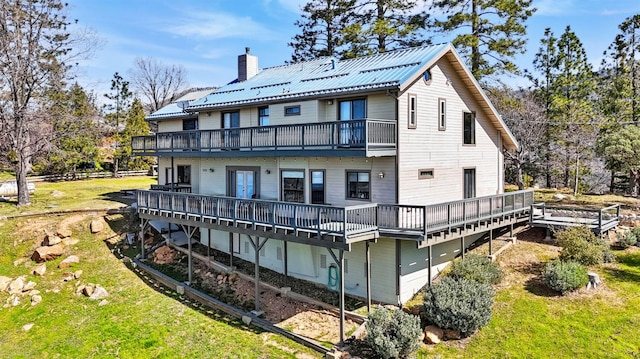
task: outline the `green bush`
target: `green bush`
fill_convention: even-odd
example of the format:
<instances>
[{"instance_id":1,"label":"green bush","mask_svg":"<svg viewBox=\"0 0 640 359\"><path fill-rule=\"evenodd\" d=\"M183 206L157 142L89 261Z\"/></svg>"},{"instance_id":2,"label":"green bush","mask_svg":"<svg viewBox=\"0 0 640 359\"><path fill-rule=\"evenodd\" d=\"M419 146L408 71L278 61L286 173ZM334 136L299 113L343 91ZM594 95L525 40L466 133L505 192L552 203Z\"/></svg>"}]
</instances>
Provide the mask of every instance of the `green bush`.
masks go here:
<instances>
[{"instance_id":1,"label":"green bush","mask_svg":"<svg viewBox=\"0 0 640 359\"><path fill-rule=\"evenodd\" d=\"M567 262L559 260L555 260L548 263L545 267L543 274L543 282L550 288L563 294L563 295L576 289L586 285L589 281L586 268L581 264L574 262Z\"/></svg>"},{"instance_id":2,"label":"green bush","mask_svg":"<svg viewBox=\"0 0 640 359\"><path fill-rule=\"evenodd\" d=\"M561 231L557 235L559 246L563 248L559 258L564 261L570 261L577 262L583 265L588 266L602 263L612 255L605 252L609 252L609 246L602 240L594 235L592 231L587 226L580 226Z\"/></svg>"},{"instance_id":3,"label":"green bush","mask_svg":"<svg viewBox=\"0 0 640 359\"><path fill-rule=\"evenodd\" d=\"M633 227L631 230L631 231L636 237L639 241L635 244L638 245L638 242L640 242L640 227Z\"/></svg>"},{"instance_id":4,"label":"green bush","mask_svg":"<svg viewBox=\"0 0 640 359\"><path fill-rule=\"evenodd\" d=\"M488 258L483 256L475 255L469 255L461 260L454 262L448 275L455 278L462 278L488 284L498 284L502 277L502 273L499 267Z\"/></svg>"},{"instance_id":5,"label":"green bush","mask_svg":"<svg viewBox=\"0 0 640 359\"><path fill-rule=\"evenodd\" d=\"M492 287L488 284L462 278L456 278L445 276L440 282L429 287L424 297L426 318L442 329L450 329L458 331L464 336L468 336L488 323L491 319L493 300L495 293Z\"/></svg>"},{"instance_id":6,"label":"green bush","mask_svg":"<svg viewBox=\"0 0 640 359\"><path fill-rule=\"evenodd\" d=\"M618 241L619 245L623 248L628 248L635 245L637 242L637 238L636 234L632 231L626 231L628 232L624 232L624 234L618 233L617 236Z\"/></svg>"},{"instance_id":7,"label":"green bush","mask_svg":"<svg viewBox=\"0 0 640 359\"><path fill-rule=\"evenodd\" d=\"M364 340L378 356L385 359L392 358L405 358L419 349L419 337L421 334L420 319L417 317L399 310L395 310L391 311L383 307L379 307L369 314L368 321L365 326L367 334Z\"/></svg>"}]
</instances>

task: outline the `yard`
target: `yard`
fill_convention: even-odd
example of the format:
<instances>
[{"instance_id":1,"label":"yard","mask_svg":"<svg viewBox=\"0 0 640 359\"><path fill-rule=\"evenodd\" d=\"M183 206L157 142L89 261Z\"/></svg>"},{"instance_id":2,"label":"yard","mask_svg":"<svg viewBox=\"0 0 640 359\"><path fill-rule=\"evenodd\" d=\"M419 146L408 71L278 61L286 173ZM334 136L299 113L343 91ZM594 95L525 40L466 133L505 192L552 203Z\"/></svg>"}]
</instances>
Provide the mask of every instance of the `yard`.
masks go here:
<instances>
[{"instance_id":1,"label":"yard","mask_svg":"<svg viewBox=\"0 0 640 359\"><path fill-rule=\"evenodd\" d=\"M317 353L276 335L259 331L184 299L175 293L148 284L127 268L111 251L106 239L118 240L111 230L119 231L125 222L113 216L106 231L93 235L88 230L88 217L69 215L61 217L32 217L0 221L0 276L16 277L22 275L35 282L43 301L33 307L26 301L14 307L2 307L9 295L0 292L0 354L11 357L256 357L318 357ZM594 290L584 290L562 297L547 290L539 280L542 264L558 255L558 248L543 241L543 230L530 230L519 234L517 245L508 248L497 260L505 275L500 285L491 322L470 338L422 347L418 354L418 358L549 357L640 357L640 249L636 247L617 252L618 263L593 268L602 278L605 284ZM38 183L30 206L16 208L14 203L0 202L0 216L59 210L122 206L120 189L147 188L154 179L144 178L100 179L74 182ZM28 258L36 245L44 238L43 228L52 230L64 220L78 241L66 255L47 263L47 273L40 278L29 273L34 263ZM75 293L77 286L97 283L110 291L104 305ZM80 263L67 270L56 267L67 254L79 255ZM64 282L63 277L67 271L83 270L80 279ZM481 253L487 250L484 244L475 250ZM637 208L637 202L629 204L627 208Z\"/></svg>"}]
</instances>

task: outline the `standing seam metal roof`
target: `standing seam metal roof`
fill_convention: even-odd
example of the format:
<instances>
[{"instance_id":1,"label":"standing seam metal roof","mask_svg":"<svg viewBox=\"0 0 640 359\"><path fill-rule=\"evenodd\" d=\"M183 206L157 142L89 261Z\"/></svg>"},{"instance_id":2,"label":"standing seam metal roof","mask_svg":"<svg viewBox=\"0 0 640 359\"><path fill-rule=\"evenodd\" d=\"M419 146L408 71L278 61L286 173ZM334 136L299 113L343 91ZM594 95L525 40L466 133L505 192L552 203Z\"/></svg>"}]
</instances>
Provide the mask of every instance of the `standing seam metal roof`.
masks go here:
<instances>
[{"instance_id":1,"label":"standing seam metal roof","mask_svg":"<svg viewBox=\"0 0 640 359\"><path fill-rule=\"evenodd\" d=\"M336 94L363 90L391 88L398 87L407 80L449 45L447 43L392 51L353 59L339 60L328 57L292 64L263 69L255 76L245 81L232 83L221 87L216 91L190 104L188 111L197 111L210 108L279 100L318 95Z\"/></svg>"}]
</instances>

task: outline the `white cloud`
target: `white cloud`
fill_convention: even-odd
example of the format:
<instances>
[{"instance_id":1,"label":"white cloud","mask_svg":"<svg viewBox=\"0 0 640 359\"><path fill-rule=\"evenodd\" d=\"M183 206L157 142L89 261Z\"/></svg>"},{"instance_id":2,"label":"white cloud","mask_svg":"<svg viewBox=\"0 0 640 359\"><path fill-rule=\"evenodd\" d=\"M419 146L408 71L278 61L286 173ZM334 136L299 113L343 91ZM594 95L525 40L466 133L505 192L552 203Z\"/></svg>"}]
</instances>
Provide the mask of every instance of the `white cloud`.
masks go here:
<instances>
[{"instance_id":1,"label":"white cloud","mask_svg":"<svg viewBox=\"0 0 640 359\"><path fill-rule=\"evenodd\" d=\"M265 39L273 36L273 32L261 24L248 17L238 16L226 13L218 12L214 13L200 12L185 13L183 18L177 21L173 21L174 24L180 24L166 27L166 31L177 36L194 37L210 39L233 38L258 38Z\"/></svg>"}]
</instances>

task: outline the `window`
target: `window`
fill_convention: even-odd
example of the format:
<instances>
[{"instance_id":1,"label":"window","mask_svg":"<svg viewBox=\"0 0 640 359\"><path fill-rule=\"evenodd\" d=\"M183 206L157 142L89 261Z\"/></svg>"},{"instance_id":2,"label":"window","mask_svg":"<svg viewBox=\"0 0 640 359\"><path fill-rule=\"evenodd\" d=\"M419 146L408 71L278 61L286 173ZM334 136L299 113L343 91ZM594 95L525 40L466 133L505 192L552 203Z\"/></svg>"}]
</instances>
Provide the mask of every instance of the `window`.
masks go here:
<instances>
[{"instance_id":1,"label":"window","mask_svg":"<svg viewBox=\"0 0 640 359\"><path fill-rule=\"evenodd\" d=\"M240 131L234 128L240 127L240 114L238 110L233 112L226 112L222 113L222 120L221 127L226 130L222 132L224 148L228 149L238 149L240 146Z\"/></svg>"},{"instance_id":2,"label":"window","mask_svg":"<svg viewBox=\"0 0 640 359\"><path fill-rule=\"evenodd\" d=\"M311 204L325 204L325 174L324 170L311 170Z\"/></svg>"},{"instance_id":3,"label":"window","mask_svg":"<svg viewBox=\"0 0 640 359\"><path fill-rule=\"evenodd\" d=\"M183 122L182 127L183 131L196 130L198 129L198 120L196 119L184 119Z\"/></svg>"},{"instance_id":4,"label":"window","mask_svg":"<svg viewBox=\"0 0 640 359\"><path fill-rule=\"evenodd\" d=\"M464 112L463 118L464 126L463 140L463 144L471 145L475 144L475 114L471 112Z\"/></svg>"},{"instance_id":5,"label":"window","mask_svg":"<svg viewBox=\"0 0 640 359\"><path fill-rule=\"evenodd\" d=\"M408 128L413 129L417 128L417 95L413 94L409 94L408 97Z\"/></svg>"},{"instance_id":6,"label":"window","mask_svg":"<svg viewBox=\"0 0 640 359\"><path fill-rule=\"evenodd\" d=\"M268 126L269 124L269 107L260 107L258 108L259 126Z\"/></svg>"},{"instance_id":7,"label":"window","mask_svg":"<svg viewBox=\"0 0 640 359\"><path fill-rule=\"evenodd\" d=\"M425 83L425 84L429 85L430 84L432 80L432 76L430 72L430 70L426 70L423 74L423 79Z\"/></svg>"},{"instance_id":8,"label":"window","mask_svg":"<svg viewBox=\"0 0 640 359\"><path fill-rule=\"evenodd\" d=\"M429 179L434 178L434 170L432 169L419 169L418 172L418 179Z\"/></svg>"},{"instance_id":9,"label":"window","mask_svg":"<svg viewBox=\"0 0 640 359\"><path fill-rule=\"evenodd\" d=\"M339 101L339 120L344 122L340 124L340 145L353 146L365 146L365 141L364 137L365 131L365 121L353 121L352 120L366 119L366 99L356 99L352 100Z\"/></svg>"},{"instance_id":10,"label":"window","mask_svg":"<svg viewBox=\"0 0 640 359\"><path fill-rule=\"evenodd\" d=\"M177 168L177 183L180 184L190 184L191 178L191 166L187 165L178 165Z\"/></svg>"},{"instance_id":11,"label":"window","mask_svg":"<svg viewBox=\"0 0 640 359\"><path fill-rule=\"evenodd\" d=\"M346 173L347 181L347 187L346 191L347 199L359 199L370 200L370 172L363 172L349 171Z\"/></svg>"},{"instance_id":12,"label":"window","mask_svg":"<svg viewBox=\"0 0 640 359\"><path fill-rule=\"evenodd\" d=\"M304 170L281 170L282 197L282 201L289 202L305 203L304 192Z\"/></svg>"},{"instance_id":13,"label":"window","mask_svg":"<svg viewBox=\"0 0 640 359\"><path fill-rule=\"evenodd\" d=\"M443 131L446 129L446 99L442 98L438 98L438 130Z\"/></svg>"},{"instance_id":14,"label":"window","mask_svg":"<svg viewBox=\"0 0 640 359\"><path fill-rule=\"evenodd\" d=\"M284 108L284 115L287 116L296 116L301 114L300 104L296 106L288 106Z\"/></svg>"},{"instance_id":15,"label":"window","mask_svg":"<svg viewBox=\"0 0 640 359\"><path fill-rule=\"evenodd\" d=\"M472 198L476 196L476 171L474 167L470 169L464 169L464 198Z\"/></svg>"},{"instance_id":16,"label":"window","mask_svg":"<svg viewBox=\"0 0 640 359\"><path fill-rule=\"evenodd\" d=\"M339 118L341 121L358 119L362 119L366 118L366 99L355 99L351 100L340 101L339 106Z\"/></svg>"}]
</instances>

